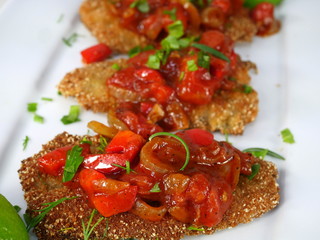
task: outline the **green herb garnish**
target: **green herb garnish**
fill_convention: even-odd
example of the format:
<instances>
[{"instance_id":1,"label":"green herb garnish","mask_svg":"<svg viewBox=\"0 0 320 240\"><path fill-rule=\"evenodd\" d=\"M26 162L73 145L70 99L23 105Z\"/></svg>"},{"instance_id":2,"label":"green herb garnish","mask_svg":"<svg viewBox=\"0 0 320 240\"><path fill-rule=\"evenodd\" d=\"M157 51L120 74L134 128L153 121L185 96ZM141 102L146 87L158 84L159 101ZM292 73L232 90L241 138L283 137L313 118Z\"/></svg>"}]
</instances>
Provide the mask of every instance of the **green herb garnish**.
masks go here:
<instances>
[{"instance_id":1,"label":"green herb garnish","mask_svg":"<svg viewBox=\"0 0 320 240\"><path fill-rule=\"evenodd\" d=\"M270 3L274 5L278 5L283 1L281 0L245 0L244 2L244 6L249 8L253 8L260 3L265 2L266 2Z\"/></svg>"},{"instance_id":2,"label":"green herb garnish","mask_svg":"<svg viewBox=\"0 0 320 240\"><path fill-rule=\"evenodd\" d=\"M190 151L188 146L184 140L178 136L174 134L167 132L159 132L154 134L149 137L149 141L153 139L154 137L161 136L169 136L174 138L178 140L184 147L186 151L186 157L184 165L180 168L180 171L183 171L185 169L189 162L190 158Z\"/></svg>"},{"instance_id":3,"label":"green herb garnish","mask_svg":"<svg viewBox=\"0 0 320 240\"><path fill-rule=\"evenodd\" d=\"M130 4L130 8L135 8L139 10L140 12L145 13L146 13L150 11L150 7L147 1L148 0L138 0L134 1L134 2Z\"/></svg>"},{"instance_id":4,"label":"green herb garnish","mask_svg":"<svg viewBox=\"0 0 320 240\"><path fill-rule=\"evenodd\" d=\"M128 161L126 161L125 167L117 164L110 164L112 165L120 168L125 170L127 175L128 174L131 172L136 173L133 169L130 168L130 162Z\"/></svg>"},{"instance_id":5,"label":"green herb garnish","mask_svg":"<svg viewBox=\"0 0 320 240\"><path fill-rule=\"evenodd\" d=\"M80 35L76 33L73 33L70 37L66 38L63 38L62 40L67 46L71 47L77 40Z\"/></svg>"},{"instance_id":6,"label":"green herb garnish","mask_svg":"<svg viewBox=\"0 0 320 240\"><path fill-rule=\"evenodd\" d=\"M84 240L89 240L90 236L91 235L93 231L96 227L104 218L104 217L99 218L97 222L91 227L91 225L93 218L97 211L95 208L92 212L91 211L90 217L87 223L87 226L85 226L84 222L82 219L82 224L83 230Z\"/></svg>"},{"instance_id":7,"label":"green herb garnish","mask_svg":"<svg viewBox=\"0 0 320 240\"><path fill-rule=\"evenodd\" d=\"M251 86L247 85L243 85L244 91L244 93L248 94L252 92L253 90Z\"/></svg>"},{"instance_id":8,"label":"green herb garnish","mask_svg":"<svg viewBox=\"0 0 320 240\"><path fill-rule=\"evenodd\" d=\"M205 229L203 228L199 228L194 226L190 226L186 229L194 231L205 231Z\"/></svg>"},{"instance_id":9,"label":"green herb garnish","mask_svg":"<svg viewBox=\"0 0 320 240\"><path fill-rule=\"evenodd\" d=\"M203 52L204 51L199 51L198 54L198 62L197 62L199 66L204 68L209 69L210 67L210 56Z\"/></svg>"},{"instance_id":10,"label":"green herb garnish","mask_svg":"<svg viewBox=\"0 0 320 240\"><path fill-rule=\"evenodd\" d=\"M83 138L80 142L80 144L87 144L92 145L92 141L88 140L86 136L84 137Z\"/></svg>"},{"instance_id":11,"label":"green herb garnish","mask_svg":"<svg viewBox=\"0 0 320 240\"><path fill-rule=\"evenodd\" d=\"M158 181L157 184L156 182L150 191L151 192L155 193L160 192L161 192L161 190L159 186L159 185Z\"/></svg>"},{"instance_id":12,"label":"green herb garnish","mask_svg":"<svg viewBox=\"0 0 320 240\"><path fill-rule=\"evenodd\" d=\"M131 49L128 53L129 58L131 58L137 55L142 52L150 50L153 50L154 48L154 46L150 45L145 46L147 47L142 48L139 46L137 46Z\"/></svg>"},{"instance_id":13,"label":"green herb garnish","mask_svg":"<svg viewBox=\"0 0 320 240\"><path fill-rule=\"evenodd\" d=\"M30 139L28 138L30 137L26 136L23 141L23 150L25 150L26 149Z\"/></svg>"},{"instance_id":14,"label":"green herb garnish","mask_svg":"<svg viewBox=\"0 0 320 240\"><path fill-rule=\"evenodd\" d=\"M76 145L67 153L67 157L63 173L62 183L63 182L71 181L76 173L80 165L83 161L84 157L80 155L82 154L82 149L80 146Z\"/></svg>"},{"instance_id":15,"label":"green herb garnish","mask_svg":"<svg viewBox=\"0 0 320 240\"><path fill-rule=\"evenodd\" d=\"M25 220L27 225L26 228L28 232L40 222L46 215L49 211L61 203L66 200L71 200L77 198L77 196L76 196L68 198L66 197L65 197L53 202L45 203L41 204L48 207L38 210L35 210L33 211L40 212L40 214L33 218L30 215L26 214L25 213L24 218Z\"/></svg>"},{"instance_id":16,"label":"green herb garnish","mask_svg":"<svg viewBox=\"0 0 320 240\"><path fill-rule=\"evenodd\" d=\"M254 164L251 166L252 172L249 176L246 177L250 180L251 180L257 175L260 169L260 164L256 163L258 164Z\"/></svg>"},{"instance_id":17,"label":"green herb garnish","mask_svg":"<svg viewBox=\"0 0 320 240\"><path fill-rule=\"evenodd\" d=\"M44 117L41 116L37 114L35 114L33 119L34 121L42 124L43 122L44 124Z\"/></svg>"},{"instance_id":18,"label":"green herb garnish","mask_svg":"<svg viewBox=\"0 0 320 240\"><path fill-rule=\"evenodd\" d=\"M187 61L187 67L188 71L194 71L198 70L198 67L194 60L191 60Z\"/></svg>"},{"instance_id":19,"label":"green herb garnish","mask_svg":"<svg viewBox=\"0 0 320 240\"><path fill-rule=\"evenodd\" d=\"M118 71L122 68L118 65L120 64L115 63L110 67L113 69L117 71Z\"/></svg>"},{"instance_id":20,"label":"green herb garnish","mask_svg":"<svg viewBox=\"0 0 320 240\"><path fill-rule=\"evenodd\" d=\"M46 101L53 101L53 99L52 98L42 97L41 100Z\"/></svg>"},{"instance_id":21,"label":"green herb garnish","mask_svg":"<svg viewBox=\"0 0 320 240\"><path fill-rule=\"evenodd\" d=\"M283 130L282 129L281 134L283 142L292 144L295 143L294 137L290 130L287 128Z\"/></svg>"},{"instance_id":22,"label":"green herb garnish","mask_svg":"<svg viewBox=\"0 0 320 240\"><path fill-rule=\"evenodd\" d=\"M69 114L64 116L61 118L61 122L66 125L69 124L80 121L79 117L80 111L80 107L77 105L73 105L71 106L70 107Z\"/></svg>"},{"instance_id":23,"label":"green herb garnish","mask_svg":"<svg viewBox=\"0 0 320 240\"><path fill-rule=\"evenodd\" d=\"M163 14L169 15L170 19L174 21L176 21L177 17L176 14L177 10L178 9L174 8L170 10L165 10L164 9Z\"/></svg>"},{"instance_id":24,"label":"green herb garnish","mask_svg":"<svg viewBox=\"0 0 320 240\"><path fill-rule=\"evenodd\" d=\"M212 54L215 57L225 61L230 62L230 59L221 52L206 45L198 43L194 43L190 46L192 46L201 50L206 53Z\"/></svg>"},{"instance_id":25,"label":"green herb garnish","mask_svg":"<svg viewBox=\"0 0 320 240\"><path fill-rule=\"evenodd\" d=\"M248 149L244 149L243 152L248 152L252 154L257 157L266 156L266 155L283 160L285 160L285 158L277 153L274 152L268 149L262 148L246 148Z\"/></svg>"},{"instance_id":26,"label":"green herb garnish","mask_svg":"<svg viewBox=\"0 0 320 240\"><path fill-rule=\"evenodd\" d=\"M98 150L103 153L104 151L105 153L105 147L107 146L108 142L106 138L101 135L100 134L100 138L99 140L100 144L99 147L97 147Z\"/></svg>"},{"instance_id":27,"label":"green herb garnish","mask_svg":"<svg viewBox=\"0 0 320 240\"><path fill-rule=\"evenodd\" d=\"M184 34L184 26L181 20L178 20L174 22L168 26L168 27L169 36L176 37L174 38L179 38L183 36Z\"/></svg>"},{"instance_id":28,"label":"green herb garnish","mask_svg":"<svg viewBox=\"0 0 320 240\"><path fill-rule=\"evenodd\" d=\"M36 103L28 103L27 108L28 112L32 112L33 113L37 111L37 108L38 104Z\"/></svg>"}]
</instances>

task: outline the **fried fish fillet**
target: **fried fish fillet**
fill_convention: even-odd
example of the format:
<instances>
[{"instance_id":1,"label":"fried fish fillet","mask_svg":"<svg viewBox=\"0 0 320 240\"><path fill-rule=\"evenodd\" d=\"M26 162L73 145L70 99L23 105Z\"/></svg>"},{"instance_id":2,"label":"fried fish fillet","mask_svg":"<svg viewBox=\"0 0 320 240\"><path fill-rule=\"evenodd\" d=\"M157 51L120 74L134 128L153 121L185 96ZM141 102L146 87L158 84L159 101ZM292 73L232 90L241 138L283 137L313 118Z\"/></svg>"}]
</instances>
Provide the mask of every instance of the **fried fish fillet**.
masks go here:
<instances>
[{"instance_id":1,"label":"fried fish fillet","mask_svg":"<svg viewBox=\"0 0 320 240\"><path fill-rule=\"evenodd\" d=\"M224 133L235 134L241 134L244 130L244 126L254 120L258 112L258 97L257 92L253 90L249 93L244 93L241 88L230 91L221 91L214 94L211 103L195 107L191 112L187 113L190 121L190 127L197 127L213 131L220 131ZM98 112L106 112L115 105L114 94L119 95L115 98L122 101L127 100L132 100L132 93L128 92L124 92L119 89L112 89L111 94L106 84L106 79L113 75L116 71L111 66L116 63L121 67L127 67L125 58L91 64L75 70L67 74L63 79L58 86L59 91L66 97L75 97L84 108ZM255 66L249 62L240 62L236 75L240 75L237 78L239 85L249 83L250 79L248 71Z\"/></svg>"},{"instance_id":2,"label":"fried fish fillet","mask_svg":"<svg viewBox=\"0 0 320 240\"><path fill-rule=\"evenodd\" d=\"M85 0L82 4L79 11L81 20L84 24L98 40L100 42L104 43L117 52L125 53L137 46L145 47L146 45L154 43L144 36L127 29L120 24L120 20L117 16L115 7L111 0ZM241 12L231 17L226 24L228 26L225 31L226 36L230 37L234 41L251 41L258 31L257 27L246 12Z\"/></svg>"},{"instance_id":3,"label":"fried fish fillet","mask_svg":"<svg viewBox=\"0 0 320 240\"><path fill-rule=\"evenodd\" d=\"M128 238L143 239L176 240L180 239L187 235L211 234L216 231L234 227L242 223L247 223L276 207L279 203L279 187L277 183L278 174L274 163L256 159L254 160L261 165L260 170L253 180L249 180L246 176L241 176L237 187L234 193L234 199L230 208L225 214L222 221L215 227L211 228L207 228L203 231L194 231L187 229L188 225L180 222L169 216L158 222L152 222L142 219L131 213L121 213L108 218L99 223L90 236L93 239L124 239ZM22 166L18 172L27 203L28 207L28 212L33 216L40 214L32 210L38 210L45 207L41 204L55 201L64 197L69 197L78 196L80 197L70 200L66 200L51 210L41 222L36 226L34 230L39 240L55 239L58 240L67 239L71 240L76 239L83 239L83 233L82 220L86 226L92 210L89 206L81 190L73 190L65 186L55 177L44 174L38 170L37 159L47 153L63 146L70 145L79 144L83 137L71 135L67 133L63 133L58 135L52 140L43 146L43 149L37 154L29 158L22 161ZM97 213L92 221L92 225L97 222L100 217ZM94 137L87 136L87 139L97 143L98 139Z\"/></svg>"}]
</instances>

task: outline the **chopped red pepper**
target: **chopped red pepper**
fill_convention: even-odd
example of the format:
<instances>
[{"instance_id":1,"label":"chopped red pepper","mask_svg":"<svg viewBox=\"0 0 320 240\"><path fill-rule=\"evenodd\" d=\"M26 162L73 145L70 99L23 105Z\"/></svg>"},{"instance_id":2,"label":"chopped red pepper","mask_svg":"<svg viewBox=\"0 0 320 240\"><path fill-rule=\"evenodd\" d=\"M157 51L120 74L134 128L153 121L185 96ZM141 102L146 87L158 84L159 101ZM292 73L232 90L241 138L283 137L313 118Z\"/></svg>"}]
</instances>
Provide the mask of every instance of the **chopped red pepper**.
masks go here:
<instances>
[{"instance_id":1,"label":"chopped red pepper","mask_svg":"<svg viewBox=\"0 0 320 240\"><path fill-rule=\"evenodd\" d=\"M38 159L38 164L39 168L42 172L50 175L57 176L61 173L65 164L67 156L67 152L72 149L72 146L67 146L65 147L59 148L51 152L50 152L43 156ZM82 156L84 156L90 153L90 145L88 144L81 144L80 147L82 147Z\"/></svg>"},{"instance_id":2,"label":"chopped red pepper","mask_svg":"<svg viewBox=\"0 0 320 240\"><path fill-rule=\"evenodd\" d=\"M88 64L90 63L102 61L104 60L110 56L112 52L110 48L106 45L102 43L95 45L86 49L82 51L81 50L82 59L83 57L83 62Z\"/></svg>"},{"instance_id":3,"label":"chopped red pepper","mask_svg":"<svg viewBox=\"0 0 320 240\"><path fill-rule=\"evenodd\" d=\"M84 160L84 167L87 168L94 169L103 173L109 174L121 171L122 169L115 165L119 165L125 167L127 161L132 162L142 147L145 141L141 136L130 131L119 131L109 144L105 149L106 153L102 154L95 154L87 155Z\"/></svg>"},{"instance_id":4,"label":"chopped red pepper","mask_svg":"<svg viewBox=\"0 0 320 240\"><path fill-rule=\"evenodd\" d=\"M208 131L200 129L189 129L191 130L182 131L177 133L177 135L183 138L188 144L189 145L208 146L213 143L213 140L214 138L212 133Z\"/></svg>"}]
</instances>

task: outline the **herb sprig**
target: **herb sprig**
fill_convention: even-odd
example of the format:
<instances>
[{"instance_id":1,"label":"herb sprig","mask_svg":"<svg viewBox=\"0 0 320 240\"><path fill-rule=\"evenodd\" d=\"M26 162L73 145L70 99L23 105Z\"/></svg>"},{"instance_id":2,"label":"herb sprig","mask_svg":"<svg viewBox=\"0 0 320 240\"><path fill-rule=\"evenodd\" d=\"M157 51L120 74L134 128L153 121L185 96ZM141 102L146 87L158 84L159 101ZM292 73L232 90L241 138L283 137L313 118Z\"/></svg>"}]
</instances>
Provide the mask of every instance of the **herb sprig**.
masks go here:
<instances>
[{"instance_id":1,"label":"herb sprig","mask_svg":"<svg viewBox=\"0 0 320 240\"><path fill-rule=\"evenodd\" d=\"M91 225L93 218L97 211L96 209L95 209L91 212L90 217L87 223L87 226L85 226L84 222L82 219L82 224L83 230L84 240L89 240L90 236L91 235L93 231L96 227L104 218L104 217L99 218L97 222L91 227Z\"/></svg>"},{"instance_id":2,"label":"herb sprig","mask_svg":"<svg viewBox=\"0 0 320 240\"><path fill-rule=\"evenodd\" d=\"M244 149L243 152L248 152L252 153L255 157L261 157L262 159L267 155L278 159L285 160L285 158L279 154L272 151L268 149L262 148L246 148L248 149Z\"/></svg>"},{"instance_id":3,"label":"herb sprig","mask_svg":"<svg viewBox=\"0 0 320 240\"><path fill-rule=\"evenodd\" d=\"M163 136L169 136L174 138L178 140L184 147L186 151L186 157L184 165L180 168L180 171L183 171L186 167L188 164L190 160L190 151L188 146L184 140L178 136L174 134L167 132L159 132L154 134L149 137L149 141L153 139L154 137Z\"/></svg>"},{"instance_id":4,"label":"herb sprig","mask_svg":"<svg viewBox=\"0 0 320 240\"><path fill-rule=\"evenodd\" d=\"M55 207L61 203L67 200L71 200L79 197L75 196L70 198L66 197L62 198L56 201L47 203L43 203L42 205L47 206L44 208L39 210L35 210L36 212L40 212L40 214L33 218L30 217L30 215L26 214L25 213L24 218L25 220L27 225L26 228L28 232L39 223L40 223L45 216Z\"/></svg>"}]
</instances>

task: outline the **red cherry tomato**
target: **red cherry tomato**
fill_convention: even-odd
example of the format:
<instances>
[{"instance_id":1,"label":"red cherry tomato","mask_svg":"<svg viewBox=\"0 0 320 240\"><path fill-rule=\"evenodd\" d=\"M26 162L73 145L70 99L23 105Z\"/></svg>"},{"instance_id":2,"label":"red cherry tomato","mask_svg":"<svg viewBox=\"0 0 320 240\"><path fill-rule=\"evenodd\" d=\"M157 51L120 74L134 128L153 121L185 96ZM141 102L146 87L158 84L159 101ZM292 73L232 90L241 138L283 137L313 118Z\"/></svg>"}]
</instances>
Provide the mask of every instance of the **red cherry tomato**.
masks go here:
<instances>
[{"instance_id":1,"label":"red cherry tomato","mask_svg":"<svg viewBox=\"0 0 320 240\"><path fill-rule=\"evenodd\" d=\"M105 60L107 58L111 55L112 52L110 48L106 45L102 43L95 45L86 49L82 51L81 50L82 59L83 57L83 62L88 64L91 63Z\"/></svg>"}]
</instances>

